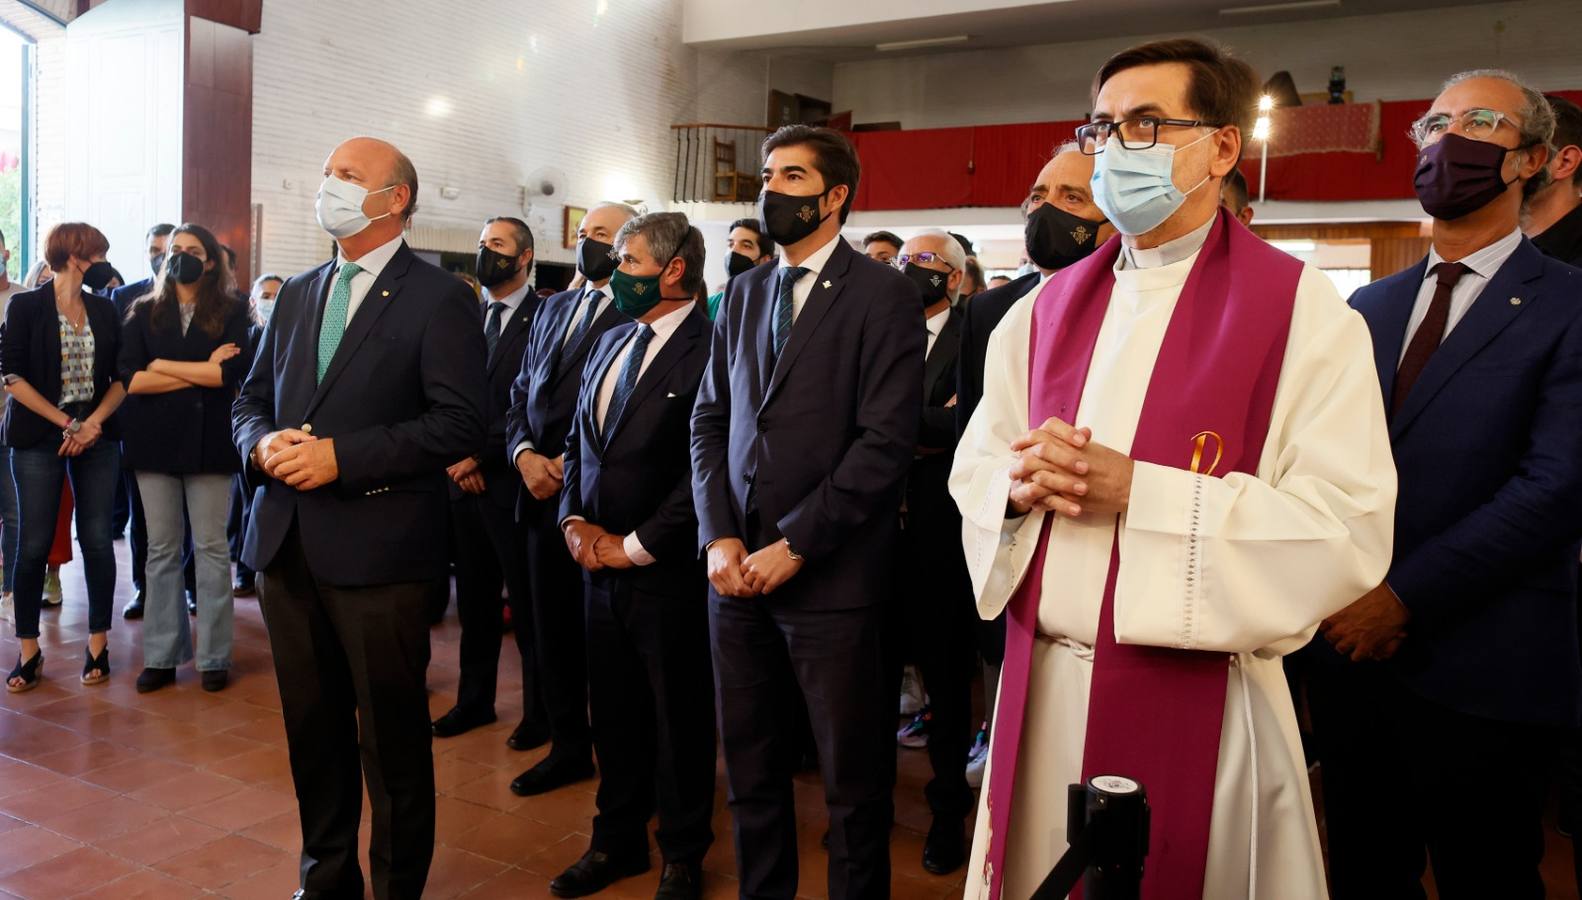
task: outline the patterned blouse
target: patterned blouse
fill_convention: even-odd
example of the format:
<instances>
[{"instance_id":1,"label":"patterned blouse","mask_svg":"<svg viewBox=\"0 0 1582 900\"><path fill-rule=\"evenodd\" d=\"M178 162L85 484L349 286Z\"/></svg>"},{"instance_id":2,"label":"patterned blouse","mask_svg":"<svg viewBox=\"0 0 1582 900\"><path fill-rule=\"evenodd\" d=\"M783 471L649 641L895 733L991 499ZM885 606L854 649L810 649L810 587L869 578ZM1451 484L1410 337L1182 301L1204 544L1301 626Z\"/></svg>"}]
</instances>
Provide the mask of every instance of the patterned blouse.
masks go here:
<instances>
[{"instance_id":1,"label":"patterned blouse","mask_svg":"<svg viewBox=\"0 0 1582 900\"><path fill-rule=\"evenodd\" d=\"M61 395L58 405L61 409L70 403L92 401L94 394L94 364L95 342L92 327L85 321L81 332L75 329L65 315L58 313L61 353Z\"/></svg>"}]
</instances>

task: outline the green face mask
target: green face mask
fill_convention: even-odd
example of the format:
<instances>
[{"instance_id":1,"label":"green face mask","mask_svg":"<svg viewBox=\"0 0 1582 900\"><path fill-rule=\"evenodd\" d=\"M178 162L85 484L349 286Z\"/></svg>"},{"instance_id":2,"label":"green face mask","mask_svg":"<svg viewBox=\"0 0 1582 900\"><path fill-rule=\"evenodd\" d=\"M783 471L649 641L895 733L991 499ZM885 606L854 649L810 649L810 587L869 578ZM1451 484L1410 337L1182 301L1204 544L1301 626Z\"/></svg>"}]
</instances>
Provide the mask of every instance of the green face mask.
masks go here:
<instances>
[{"instance_id":1,"label":"green face mask","mask_svg":"<svg viewBox=\"0 0 1582 900\"><path fill-rule=\"evenodd\" d=\"M634 319L638 319L663 300L661 296L660 281L664 268L658 273L648 276L635 276L618 269L611 275L609 285L611 289L615 306L623 313Z\"/></svg>"}]
</instances>

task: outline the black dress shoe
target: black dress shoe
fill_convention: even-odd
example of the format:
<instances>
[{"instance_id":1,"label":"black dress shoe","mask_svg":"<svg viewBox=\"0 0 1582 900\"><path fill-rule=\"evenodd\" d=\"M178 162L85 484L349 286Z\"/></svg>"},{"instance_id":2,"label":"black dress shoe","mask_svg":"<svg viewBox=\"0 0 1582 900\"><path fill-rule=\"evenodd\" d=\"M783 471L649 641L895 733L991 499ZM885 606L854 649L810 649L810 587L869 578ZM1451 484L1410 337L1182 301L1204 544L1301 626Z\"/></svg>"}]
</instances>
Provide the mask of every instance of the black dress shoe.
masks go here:
<instances>
[{"instance_id":1,"label":"black dress shoe","mask_svg":"<svg viewBox=\"0 0 1582 900\"><path fill-rule=\"evenodd\" d=\"M145 596L143 591L139 590L131 601L123 608L122 613L124 619L131 620L137 620L143 618L144 612L144 600Z\"/></svg>"},{"instance_id":2,"label":"black dress shoe","mask_svg":"<svg viewBox=\"0 0 1582 900\"><path fill-rule=\"evenodd\" d=\"M542 746L550 740L548 728L523 720L513 731L506 741L508 747L517 751L529 751Z\"/></svg>"},{"instance_id":3,"label":"black dress shoe","mask_svg":"<svg viewBox=\"0 0 1582 900\"><path fill-rule=\"evenodd\" d=\"M435 737L446 738L460 735L475 728L494 723L497 719L492 710L486 713L469 711L458 706L453 708L432 723L432 731Z\"/></svg>"},{"instance_id":4,"label":"black dress shoe","mask_svg":"<svg viewBox=\"0 0 1582 900\"><path fill-rule=\"evenodd\" d=\"M966 850L963 819L935 816L924 844L922 860L923 869L933 874L945 875L958 869L966 863Z\"/></svg>"},{"instance_id":5,"label":"black dress shoe","mask_svg":"<svg viewBox=\"0 0 1582 900\"><path fill-rule=\"evenodd\" d=\"M238 578L233 581L233 595L239 597L247 597L256 595L255 580Z\"/></svg>"},{"instance_id":6,"label":"black dress shoe","mask_svg":"<svg viewBox=\"0 0 1582 900\"><path fill-rule=\"evenodd\" d=\"M700 900L702 893L702 872L700 864L668 863L664 868L660 883L655 895L655 900Z\"/></svg>"},{"instance_id":7,"label":"black dress shoe","mask_svg":"<svg viewBox=\"0 0 1582 900\"><path fill-rule=\"evenodd\" d=\"M513 780L510 785L511 791L519 796L531 796L545 793L567 785L592 778L595 774L595 768L591 760L568 761L556 759L551 755Z\"/></svg>"},{"instance_id":8,"label":"black dress shoe","mask_svg":"<svg viewBox=\"0 0 1582 900\"><path fill-rule=\"evenodd\" d=\"M175 683L176 679L176 672L174 668L144 668L136 680L136 692L141 693L150 693Z\"/></svg>"},{"instance_id":9,"label":"black dress shoe","mask_svg":"<svg viewBox=\"0 0 1582 900\"><path fill-rule=\"evenodd\" d=\"M575 863L552 881L550 885L550 892L560 898L577 898L587 896L598 892L619 880L649 871L650 863L646 856L621 859L599 851L590 850Z\"/></svg>"},{"instance_id":10,"label":"black dress shoe","mask_svg":"<svg viewBox=\"0 0 1582 900\"><path fill-rule=\"evenodd\" d=\"M224 669L204 670L200 673L201 689L207 692L217 692L223 690L228 684L228 670Z\"/></svg>"}]
</instances>

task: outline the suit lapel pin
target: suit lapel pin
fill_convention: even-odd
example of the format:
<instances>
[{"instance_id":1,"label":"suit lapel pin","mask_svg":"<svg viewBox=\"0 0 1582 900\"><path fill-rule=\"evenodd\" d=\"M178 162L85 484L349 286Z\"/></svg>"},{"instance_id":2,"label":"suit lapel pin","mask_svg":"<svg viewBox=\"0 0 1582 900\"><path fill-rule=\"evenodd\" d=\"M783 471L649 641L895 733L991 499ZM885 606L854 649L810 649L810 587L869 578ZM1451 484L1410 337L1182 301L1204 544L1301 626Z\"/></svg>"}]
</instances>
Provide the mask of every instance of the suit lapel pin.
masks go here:
<instances>
[{"instance_id":1,"label":"suit lapel pin","mask_svg":"<svg viewBox=\"0 0 1582 900\"><path fill-rule=\"evenodd\" d=\"M830 289L833 283L829 280L825 280L821 286L825 289Z\"/></svg>"},{"instance_id":2,"label":"suit lapel pin","mask_svg":"<svg viewBox=\"0 0 1582 900\"><path fill-rule=\"evenodd\" d=\"M1522 302L1521 298L1512 296L1509 300L1510 305L1515 306L1519 306Z\"/></svg>"},{"instance_id":3,"label":"suit lapel pin","mask_svg":"<svg viewBox=\"0 0 1582 900\"><path fill-rule=\"evenodd\" d=\"M388 297L391 293L387 290L383 290L381 293L382 298L383 297Z\"/></svg>"}]
</instances>

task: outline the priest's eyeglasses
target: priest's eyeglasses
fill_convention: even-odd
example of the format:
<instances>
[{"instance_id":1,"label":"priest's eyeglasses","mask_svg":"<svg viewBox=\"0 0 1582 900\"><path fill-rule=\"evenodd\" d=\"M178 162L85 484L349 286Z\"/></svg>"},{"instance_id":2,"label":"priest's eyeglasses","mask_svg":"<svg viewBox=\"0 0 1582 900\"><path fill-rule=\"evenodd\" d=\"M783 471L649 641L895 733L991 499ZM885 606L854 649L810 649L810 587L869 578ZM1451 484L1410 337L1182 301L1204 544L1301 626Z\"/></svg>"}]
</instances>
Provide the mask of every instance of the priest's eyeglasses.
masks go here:
<instances>
[{"instance_id":1,"label":"priest's eyeglasses","mask_svg":"<svg viewBox=\"0 0 1582 900\"><path fill-rule=\"evenodd\" d=\"M925 263L939 262L947 266L950 271L955 269L942 255L929 251L921 251L913 254L901 254L894 258L895 267L900 268L912 262Z\"/></svg>"},{"instance_id":2,"label":"priest's eyeglasses","mask_svg":"<svg viewBox=\"0 0 1582 900\"><path fill-rule=\"evenodd\" d=\"M1087 156L1102 153L1111 135L1117 136L1124 149L1141 150L1155 146L1158 142L1158 131L1161 126L1188 127L1222 127L1206 121L1142 116L1118 121L1095 121L1078 127L1075 132L1081 152Z\"/></svg>"},{"instance_id":3,"label":"priest's eyeglasses","mask_svg":"<svg viewBox=\"0 0 1582 900\"><path fill-rule=\"evenodd\" d=\"M1409 135L1419 147L1424 147L1435 143L1453 129L1469 140L1488 141L1502 122L1520 130L1520 123L1503 112L1486 108L1471 108L1458 114L1432 113L1425 115L1411 125Z\"/></svg>"}]
</instances>

